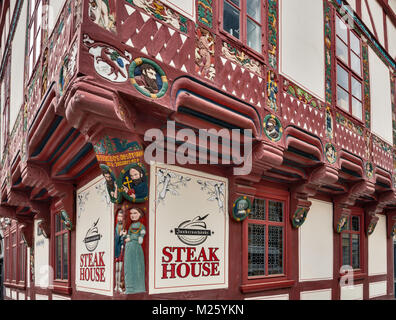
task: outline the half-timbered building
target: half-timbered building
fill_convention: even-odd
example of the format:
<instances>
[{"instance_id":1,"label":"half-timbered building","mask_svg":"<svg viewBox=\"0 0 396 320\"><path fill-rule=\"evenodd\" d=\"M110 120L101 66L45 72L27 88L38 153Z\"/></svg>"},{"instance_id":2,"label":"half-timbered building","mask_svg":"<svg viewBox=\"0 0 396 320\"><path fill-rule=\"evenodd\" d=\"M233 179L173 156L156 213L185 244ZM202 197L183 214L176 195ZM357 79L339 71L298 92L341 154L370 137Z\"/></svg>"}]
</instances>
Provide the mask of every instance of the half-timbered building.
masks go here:
<instances>
[{"instance_id":1,"label":"half-timbered building","mask_svg":"<svg viewBox=\"0 0 396 320\"><path fill-rule=\"evenodd\" d=\"M391 299L394 295L394 239L396 232L396 128L395 97L396 75L396 0L11 0L0 3L0 211L4 249L4 295L6 299L33 300L82 299L181 299L330 300Z\"/></svg>"}]
</instances>

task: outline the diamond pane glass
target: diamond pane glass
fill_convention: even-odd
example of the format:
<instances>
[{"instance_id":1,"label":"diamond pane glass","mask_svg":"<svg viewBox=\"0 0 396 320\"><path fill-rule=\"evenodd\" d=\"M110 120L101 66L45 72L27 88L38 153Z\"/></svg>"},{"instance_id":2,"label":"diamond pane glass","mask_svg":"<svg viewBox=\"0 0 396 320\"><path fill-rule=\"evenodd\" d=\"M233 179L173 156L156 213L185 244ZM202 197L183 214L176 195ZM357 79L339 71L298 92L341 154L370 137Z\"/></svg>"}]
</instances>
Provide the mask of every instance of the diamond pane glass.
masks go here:
<instances>
[{"instance_id":1,"label":"diamond pane glass","mask_svg":"<svg viewBox=\"0 0 396 320\"><path fill-rule=\"evenodd\" d=\"M283 204L284 203L280 202L269 201L268 206L268 217L269 221L274 222L283 222Z\"/></svg>"},{"instance_id":2,"label":"diamond pane glass","mask_svg":"<svg viewBox=\"0 0 396 320\"><path fill-rule=\"evenodd\" d=\"M351 265L350 256L350 238L349 234L342 234L342 264L350 266Z\"/></svg>"},{"instance_id":3,"label":"diamond pane glass","mask_svg":"<svg viewBox=\"0 0 396 320\"><path fill-rule=\"evenodd\" d=\"M360 267L360 244L359 235L355 234L353 234L352 237L352 265L353 269L359 269Z\"/></svg>"},{"instance_id":4,"label":"diamond pane glass","mask_svg":"<svg viewBox=\"0 0 396 320\"><path fill-rule=\"evenodd\" d=\"M250 219L261 220L265 220L266 218L266 213L265 200L259 199L254 199L252 210L249 217Z\"/></svg>"},{"instance_id":5,"label":"diamond pane glass","mask_svg":"<svg viewBox=\"0 0 396 320\"><path fill-rule=\"evenodd\" d=\"M62 237L60 236L56 236L55 241L55 251L56 269L56 279L61 279L61 274L62 276L61 270L62 262L61 258L62 248Z\"/></svg>"},{"instance_id":6,"label":"diamond pane glass","mask_svg":"<svg viewBox=\"0 0 396 320\"><path fill-rule=\"evenodd\" d=\"M63 252L62 256L63 260L63 269L62 267L63 272L62 279L64 280L68 279L68 233L64 233L63 236L62 247L63 245Z\"/></svg>"},{"instance_id":7,"label":"diamond pane glass","mask_svg":"<svg viewBox=\"0 0 396 320\"><path fill-rule=\"evenodd\" d=\"M352 219L352 231L360 231L360 220L358 216L353 216Z\"/></svg>"},{"instance_id":8,"label":"diamond pane glass","mask_svg":"<svg viewBox=\"0 0 396 320\"><path fill-rule=\"evenodd\" d=\"M261 276L265 275L265 226L259 225L249 224L248 231L248 276Z\"/></svg>"},{"instance_id":9,"label":"diamond pane glass","mask_svg":"<svg viewBox=\"0 0 396 320\"><path fill-rule=\"evenodd\" d=\"M279 274L283 274L283 228L275 226L269 226L268 229L268 274L270 275Z\"/></svg>"}]
</instances>

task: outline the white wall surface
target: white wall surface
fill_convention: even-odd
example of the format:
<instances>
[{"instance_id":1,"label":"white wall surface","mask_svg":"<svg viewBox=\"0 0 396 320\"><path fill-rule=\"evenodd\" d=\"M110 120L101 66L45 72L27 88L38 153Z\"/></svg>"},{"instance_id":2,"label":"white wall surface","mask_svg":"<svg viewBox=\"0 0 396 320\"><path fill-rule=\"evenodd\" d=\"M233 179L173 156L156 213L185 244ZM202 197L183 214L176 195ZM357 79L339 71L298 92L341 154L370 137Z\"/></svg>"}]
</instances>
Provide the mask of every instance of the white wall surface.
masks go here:
<instances>
[{"instance_id":1,"label":"white wall surface","mask_svg":"<svg viewBox=\"0 0 396 320\"><path fill-rule=\"evenodd\" d=\"M378 36L378 40L384 47L384 38L385 40L384 33L384 26L383 11L382 6L376 1L378 0L370 0L369 3L371 12L374 22L376 31L377 31ZM364 3L364 2L365 1L361 2Z\"/></svg>"},{"instance_id":2,"label":"white wall surface","mask_svg":"<svg viewBox=\"0 0 396 320\"><path fill-rule=\"evenodd\" d=\"M162 2L168 5L172 8L176 10L178 12L184 15L185 17L195 21L195 1L193 0L162 0Z\"/></svg>"},{"instance_id":3,"label":"white wall surface","mask_svg":"<svg viewBox=\"0 0 396 320\"><path fill-rule=\"evenodd\" d=\"M113 295L114 243L114 207L109 198L104 177L101 175L96 178L78 190L77 191L76 247L74 254L75 261L80 261L87 254L99 255L103 253L103 273L105 281L101 282L90 279L81 279L81 270L86 271L87 265L80 266L80 262L75 264L75 280L76 290L86 292L110 296ZM101 237L96 247L90 252L85 244L84 240L89 230L94 230L96 235L98 233Z\"/></svg>"},{"instance_id":4,"label":"white wall surface","mask_svg":"<svg viewBox=\"0 0 396 320\"><path fill-rule=\"evenodd\" d=\"M316 96L324 100L325 85L324 84L325 75L324 56L324 23L323 2L315 0L280 0L280 69L283 74Z\"/></svg>"},{"instance_id":5,"label":"white wall surface","mask_svg":"<svg viewBox=\"0 0 396 320\"><path fill-rule=\"evenodd\" d=\"M350 7L356 12L356 0L349 0L347 1Z\"/></svg>"},{"instance_id":6,"label":"white wall surface","mask_svg":"<svg viewBox=\"0 0 396 320\"><path fill-rule=\"evenodd\" d=\"M300 299L303 300L332 300L332 289L326 289L322 290L309 291L301 292L300 294Z\"/></svg>"},{"instance_id":7,"label":"white wall surface","mask_svg":"<svg viewBox=\"0 0 396 320\"><path fill-rule=\"evenodd\" d=\"M371 101L371 109L372 131L390 144L393 144L393 135L391 95L390 76L388 68L369 46L369 59L370 79Z\"/></svg>"},{"instance_id":8,"label":"white wall surface","mask_svg":"<svg viewBox=\"0 0 396 320\"><path fill-rule=\"evenodd\" d=\"M26 29L27 5L27 1L24 1L21 13L18 22L14 36L12 44L11 67L11 75L10 98L10 131L12 131L14 124L24 100L23 92L24 86L25 51Z\"/></svg>"},{"instance_id":9,"label":"white wall surface","mask_svg":"<svg viewBox=\"0 0 396 320\"><path fill-rule=\"evenodd\" d=\"M333 279L333 204L317 200L309 199L312 201L312 205L305 222L299 230L299 273L300 282L308 281L327 280Z\"/></svg>"},{"instance_id":10,"label":"white wall surface","mask_svg":"<svg viewBox=\"0 0 396 320\"><path fill-rule=\"evenodd\" d=\"M369 297L370 299L378 297L385 296L387 293L387 283L386 281L382 281L380 282L370 283L369 286Z\"/></svg>"},{"instance_id":11,"label":"white wall surface","mask_svg":"<svg viewBox=\"0 0 396 320\"><path fill-rule=\"evenodd\" d=\"M48 11L48 34L51 35L57 21L65 3L65 0L49 0Z\"/></svg>"},{"instance_id":12,"label":"white wall surface","mask_svg":"<svg viewBox=\"0 0 396 320\"><path fill-rule=\"evenodd\" d=\"M388 40L388 52L392 58L396 60L396 28L388 17L387 18L387 22Z\"/></svg>"},{"instance_id":13,"label":"white wall surface","mask_svg":"<svg viewBox=\"0 0 396 320\"><path fill-rule=\"evenodd\" d=\"M42 235L37 235L38 227L38 220L35 220L34 227L34 249L35 259L34 263L35 277L35 286L43 288L47 288L49 285L49 280L52 278L51 271L49 264L49 239L47 239Z\"/></svg>"},{"instance_id":14,"label":"white wall surface","mask_svg":"<svg viewBox=\"0 0 396 320\"><path fill-rule=\"evenodd\" d=\"M281 295L277 295L267 296L263 296L251 298L247 298L244 300L260 300L275 301L280 300L278 301L285 300L289 300L289 294L285 294Z\"/></svg>"},{"instance_id":15,"label":"white wall surface","mask_svg":"<svg viewBox=\"0 0 396 320\"><path fill-rule=\"evenodd\" d=\"M382 275L387 273L387 238L386 217L380 214L378 223L374 232L368 239L368 254L369 266L368 270L369 272L369 276L378 275Z\"/></svg>"},{"instance_id":16,"label":"white wall surface","mask_svg":"<svg viewBox=\"0 0 396 320\"><path fill-rule=\"evenodd\" d=\"M360 285L349 286L345 286L341 287L340 293L341 297L341 300L363 300L363 284L358 284Z\"/></svg>"}]
</instances>

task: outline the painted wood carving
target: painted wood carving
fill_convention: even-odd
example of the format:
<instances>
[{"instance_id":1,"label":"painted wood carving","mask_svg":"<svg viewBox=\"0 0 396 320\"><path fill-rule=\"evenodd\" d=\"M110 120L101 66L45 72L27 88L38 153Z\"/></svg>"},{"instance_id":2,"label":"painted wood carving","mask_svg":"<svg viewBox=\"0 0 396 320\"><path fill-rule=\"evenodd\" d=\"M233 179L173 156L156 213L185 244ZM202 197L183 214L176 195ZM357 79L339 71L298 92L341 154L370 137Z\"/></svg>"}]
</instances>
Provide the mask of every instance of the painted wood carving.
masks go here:
<instances>
[{"instance_id":1,"label":"painted wood carving","mask_svg":"<svg viewBox=\"0 0 396 320\"><path fill-rule=\"evenodd\" d=\"M210 80L214 79L216 75L215 62L215 39L213 35L207 30L201 27L197 27L196 32L196 39L195 58L196 72L202 76Z\"/></svg>"},{"instance_id":2,"label":"painted wood carving","mask_svg":"<svg viewBox=\"0 0 396 320\"><path fill-rule=\"evenodd\" d=\"M94 66L95 70L99 75L108 80L114 82L119 83L124 82L128 80L128 67L132 60L132 55L126 51L123 53L116 49L104 43L98 42L91 39L88 35L84 34L83 37L83 43L88 49L91 56L93 56L94 62Z\"/></svg>"},{"instance_id":3,"label":"painted wood carving","mask_svg":"<svg viewBox=\"0 0 396 320\"><path fill-rule=\"evenodd\" d=\"M129 68L129 75L131 84L135 87L138 92L150 98L155 99L163 97L167 91L169 86L167 77L164 72L158 64L151 60L144 58L136 58L131 64Z\"/></svg>"},{"instance_id":4,"label":"painted wood carving","mask_svg":"<svg viewBox=\"0 0 396 320\"><path fill-rule=\"evenodd\" d=\"M235 221L240 222L245 220L249 215L252 209L252 204L249 198L245 196L237 198L233 204L232 213L232 217Z\"/></svg>"},{"instance_id":5,"label":"painted wood carving","mask_svg":"<svg viewBox=\"0 0 396 320\"><path fill-rule=\"evenodd\" d=\"M136 142L131 142L117 138L111 138L106 136L97 143L94 147L97 159L100 164L102 174L105 178L107 193L111 202L118 204L122 203L123 199L135 203L145 202L148 198L148 194L147 173L143 163L143 157L144 155L142 147Z\"/></svg>"},{"instance_id":6,"label":"painted wood carving","mask_svg":"<svg viewBox=\"0 0 396 320\"><path fill-rule=\"evenodd\" d=\"M270 114L265 117L264 122L264 131L268 139L269 139L274 142L278 142L282 137L283 133L283 128L281 123L279 119L273 115Z\"/></svg>"},{"instance_id":7,"label":"painted wood carving","mask_svg":"<svg viewBox=\"0 0 396 320\"><path fill-rule=\"evenodd\" d=\"M116 0L90 0L88 10L89 18L96 24L108 31L116 32Z\"/></svg>"}]
</instances>

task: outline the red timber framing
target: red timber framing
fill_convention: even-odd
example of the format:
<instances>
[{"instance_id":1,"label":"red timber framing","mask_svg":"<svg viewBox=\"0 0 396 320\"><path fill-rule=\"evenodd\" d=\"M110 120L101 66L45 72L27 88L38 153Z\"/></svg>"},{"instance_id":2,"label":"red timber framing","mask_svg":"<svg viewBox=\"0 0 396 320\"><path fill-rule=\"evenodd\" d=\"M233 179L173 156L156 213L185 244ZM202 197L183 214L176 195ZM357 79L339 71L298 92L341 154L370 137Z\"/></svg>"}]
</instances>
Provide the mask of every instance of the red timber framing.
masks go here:
<instances>
[{"instance_id":1,"label":"red timber framing","mask_svg":"<svg viewBox=\"0 0 396 320\"><path fill-rule=\"evenodd\" d=\"M322 101L309 93L309 88L301 88L279 72L279 0L258 1L260 18L251 16L259 28L260 45L257 50L248 46L246 1L193 1L196 22L164 3L127 0L66 0L52 33L42 32L41 51L32 47L33 60L38 60L29 78L27 69L23 103L14 126L9 128L9 86L5 88L3 115L1 132L5 135L1 149L0 198L0 216L12 219L13 223L5 228L5 286L23 297L34 299L39 295L53 300L58 295L74 299L240 299L284 295L291 299L300 299L303 291L330 289L332 299L340 299L340 269L342 265L342 232L336 232L343 220L359 215L360 267L352 273L356 285L363 284L363 299L369 299L369 283L387 281L387 293L378 298L390 298L393 294L393 239L396 205L394 156L396 149L371 132L366 92L364 71L370 66L363 52L369 45L395 73L394 60L386 56L386 50L369 39L362 42L362 120L337 107L336 38L335 17L341 13L337 1L324 1L324 32L326 59L326 100ZM150 144L143 138L148 129L160 128L168 141L179 137L166 127L168 119L174 121L177 129L239 129L252 131L252 149L252 172L245 176L233 176L232 165L179 165L186 168L228 178L228 207L232 218L232 208L239 197L265 200L267 213L269 200L282 203L283 215L281 221L258 220L251 216L242 222L229 218L229 276L227 289L149 294L148 290L134 295L127 295L116 292L110 297L79 291L76 287L77 250L81 243L76 243L77 190L103 174L101 144L106 138L137 142L145 150ZM305 221L310 219L312 199L333 203L333 280L301 282L299 278L299 233ZM282 228L282 241L277 241L282 272L268 274L269 245L265 244L262 272L249 276L249 224L264 226L266 234L271 226ZM381 215L387 218L387 274L369 276L368 240ZM50 286L44 289L35 284L34 274L36 223L49 242L48 261L54 271ZM226 30L224 22L224 3L241 13L239 39ZM10 78L10 50L5 48L0 67L0 78L7 83ZM146 264L146 290L149 285L149 229L147 235L142 245ZM380 0L385 15L396 25L396 17L386 0ZM224 147L217 152L217 144L209 144L206 150L216 152L218 158L232 151ZM47 0L43 0L43 32L48 24ZM2 1L0 29L4 25L8 1ZM364 36L363 23L352 32L362 40ZM10 18L10 43L18 14ZM13 277L13 266L19 261L26 263ZM60 255L56 245L61 236L65 250ZM357 0L357 20L361 15L362 1ZM149 212L148 199L137 205ZM126 204L119 202L113 205L115 213ZM61 213L66 212L67 221L58 224ZM23 259L24 242L31 253ZM13 259L13 247L22 252ZM23 1L16 1L17 14ZM145 215L146 228L151 216ZM195 141L194 146L202 146L200 141ZM387 48L391 39L384 39ZM39 31L34 25L36 39ZM155 72L155 79L147 80Z\"/></svg>"}]
</instances>

